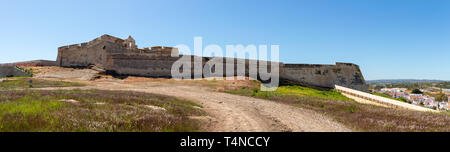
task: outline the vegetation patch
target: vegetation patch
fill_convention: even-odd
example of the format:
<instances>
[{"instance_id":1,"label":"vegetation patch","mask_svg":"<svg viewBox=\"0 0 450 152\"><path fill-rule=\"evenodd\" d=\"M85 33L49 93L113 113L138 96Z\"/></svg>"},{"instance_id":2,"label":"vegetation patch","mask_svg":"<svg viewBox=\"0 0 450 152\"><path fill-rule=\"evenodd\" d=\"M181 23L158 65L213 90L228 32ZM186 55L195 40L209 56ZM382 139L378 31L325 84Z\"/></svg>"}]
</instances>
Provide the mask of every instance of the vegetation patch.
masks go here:
<instances>
[{"instance_id":1,"label":"vegetation patch","mask_svg":"<svg viewBox=\"0 0 450 152\"><path fill-rule=\"evenodd\" d=\"M160 132L197 131L201 129L198 120L192 120L188 118L191 116L200 116L204 114L199 105L188 101L166 96L153 94L125 91L82 90L57 90L51 91L41 90L37 91L25 90L5 90L0 92L0 132L103 132Z\"/></svg>"},{"instance_id":2,"label":"vegetation patch","mask_svg":"<svg viewBox=\"0 0 450 152\"><path fill-rule=\"evenodd\" d=\"M272 92L260 91L260 88L256 86L249 88L251 87L242 87L238 89L234 90L226 90L226 92L236 94L243 94L248 96L252 96L266 99L275 98L273 97L280 98L301 98L310 97L319 99L323 99L341 101L353 101L353 100L342 95L338 92L333 90L326 91L318 90L306 87L294 85L289 85L291 86L280 86L277 90Z\"/></svg>"},{"instance_id":3,"label":"vegetation patch","mask_svg":"<svg viewBox=\"0 0 450 152\"><path fill-rule=\"evenodd\" d=\"M33 88L38 88L57 87L74 87L85 86L85 84L73 82L58 81L48 80L37 79L27 78L16 78L18 79L5 80L1 81L0 84L0 90L20 89Z\"/></svg>"},{"instance_id":4,"label":"vegetation patch","mask_svg":"<svg viewBox=\"0 0 450 152\"><path fill-rule=\"evenodd\" d=\"M35 76L34 75L33 71L30 67L30 69L24 67L16 66L15 65L16 68L26 73L31 77Z\"/></svg>"},{"instance_id":5,"label":"vegetation patch","mask_svg":"<svg viewBox=\"0 0 450 152\"><path fill-rule=\"evenodd\" d=\"M333 90L327 91L323 91L301 86L282 86L273 92L261 92L257 84L252 87L242 87L238 89L229 89L224 92L241 95L265 99L313 110L331 117L345 125L358 131L392 132L450 132L450 117L449 113L441 113L421 112L389 108L363 104L358 103L348 98Z\"/></svg>"}]
</instances>

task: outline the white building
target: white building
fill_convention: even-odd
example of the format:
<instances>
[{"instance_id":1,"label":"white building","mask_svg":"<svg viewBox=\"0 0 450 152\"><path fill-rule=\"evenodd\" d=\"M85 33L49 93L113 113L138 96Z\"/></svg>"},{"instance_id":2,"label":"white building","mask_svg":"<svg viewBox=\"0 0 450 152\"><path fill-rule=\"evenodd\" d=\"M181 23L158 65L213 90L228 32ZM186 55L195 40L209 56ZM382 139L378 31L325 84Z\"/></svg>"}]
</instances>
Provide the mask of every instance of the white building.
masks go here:
<instances>
[{"instance_id":1,"label":"white building","mask_svg":"<svg viewBox=\"0 0 450 152\"><path fill-rule=\"evenodd\" d=\"M448 108L449 105L448 102L441 102L438 104L439 108L440 109L444 109L449 110L445 108Z\"/></svg>"}]
</instances>

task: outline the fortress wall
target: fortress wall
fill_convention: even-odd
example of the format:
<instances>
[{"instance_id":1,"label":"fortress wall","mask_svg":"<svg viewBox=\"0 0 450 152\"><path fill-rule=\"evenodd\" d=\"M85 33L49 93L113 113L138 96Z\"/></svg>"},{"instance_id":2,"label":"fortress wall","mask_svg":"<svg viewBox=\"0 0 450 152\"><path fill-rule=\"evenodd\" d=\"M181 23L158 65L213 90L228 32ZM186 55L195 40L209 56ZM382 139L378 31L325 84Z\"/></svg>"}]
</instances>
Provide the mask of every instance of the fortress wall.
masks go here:
<instances>
[{"instance_id":1,"label":"fortress wall","mask_svg":"<svg viewBox=\"0 0 450 152\"><path fill-rule=\"evenodd\" d=\"M30 76L26 73L18 69L13 65L12 64L10 65L0 65L0 77L27 77Z\"/></svg>"},{"instance_id":2,"label":"fortress wall","mask_svg":"<svg viewBox=\"0 0 450 152\"><path fill-rule=\"evenodd\" d=\"M172 65L181 57L170 57L173 51L179 52L176 48L158 46L150 48L139 49L134 45L130 46L124 42L135 41L131 38L126 41L112 36L105 35L86 43L65 46L58 48L58 56L57 61L58 65L65 67L86 67L94 64L108 71L113 71L118 74L129 75L155 77L171 77L171 71ZM303 64L287 64L279 63L280 80L285 82L305 85L313 87L328 88L333 88L338 85L367 92L368 88L358 65L347 63L337 63L333 65ZM257 64L253 66L259 68L259 62L250 62L255 60L227 58L223 58L223 76L226 76L227 59L230 59L235 61L232 65L235 71L234 76L249 76L249 70L250 64ZM245 73L237 73L237 61L245 63ZM201 65L204 67L206 63L212 59L211 57L197 57L202 59ZM192 65L191 74L194 75L194 62L187 63ZM268 73L270 69L271 62L268 62ZM188 56L194 61L194 56Z\"/></svg>"},{"instance_id":3,"label":"fortress wall","mask_svg":"<svg viewBox=\"0 0 450 152\"><path fill-rule=\"evenodd\" d=\"M77 67L88 66L87 57L88 56L87 51L88 51L87 47L83 46L82 48L81 44L78 44L74 45L66 46L58 48L58 54L57 63L61 65L59 66L72 67Z\"/></svg>"},{"instance_id":4,"label":"fortress wall","mask_svg":"<svg viewBox=\"0 0 450 152\"><path fill-rule=\"evenodd\" d=\"M180 58L175 58L167 56L149 57L144 55L140 55L133 53L127 53L125 54L121 53L112 54L107 56L107 61L105 67L105 69L109 71L113 71L118 74L125 75L147 76L152 77L170 77L171 73L171 68L174 62L175 62Z\"/></svg>"},{"instance_id":5,"label":"fortress wall","mask_svg":"<svg viewBox=\"0 0 450 152\"><path fill-rule=\"evenodd\" d=\"M253 75L250 75L250 67L256 67L256 72L258 72L260 65L258 60L241 59L231 58L224 58L223 61L224 76L226 76L226 67L229 66L233 66L234 72L234 76L245 76L250 77ZM243 74L238 72L239 66L238 68L238 63L244 63L245 67L245 71ZM267 64L267 72L271 72L271 65L274 63L272 62L266 62ZM227 63L227 60L234 60L234 63ZM259 75L256 75L256 77L252 77L252 78L257 79L259 79ZM279 64L281 64L280 62Z\"/></svg>"},{"instance_id":6,"label":"fortress wall","mask_svg":"<svg viewBox=\"0 0 450 152\"><path fill-rule=\"evenodd\" d=\"M106 66L105 65L106 70L113 71L118 74L127 75L145 76L154 77L172 77L171 75L172 65L182 57L159 56L161 55L155 56L151 54L125 53L116 53L114 54L108 55ZM221 76L226 76L226 69L228 64L226 60L229 59L234 60L234 63L230 63L233 68L234 72L233 76L249 76L249 70L250 60L244 59L223 58L223 75ZM188 55L188 57L191 57L191 62L185 63L184 64L191 64L191 77L204 77L204 75L195 75L194 68L195 60L194 58L198 56L192 56ZM237 63L240 62L244 63L245 67L244 73L237 73L238 68ZM202 71L206 63L213 58L207 57L198 57L203 59L200 64L202 68ZM259 67L256 61L254 66L258 68ZM270 61L268 64L269 71L270 73ZM215 67L213 71L214 73L216 68Z\"/></svg>"},{"instance_id":7,"label":"fortress wall","mask_svg":"<svg viewBox=\"0 0 450 152\"><path fill-rule=\"evenodd\" d=\"M155 77L171 77L171 70L172 66L179 58L171 57L169 51L159 48L152 48L151 50L131 49L125 49L121 46L115 43L107 41L100 41L89 45L84 43L70 46L60 47L58 51L58 62L60 66L69 67L85 67L94 64L107 70L116 72L116 74ZM280 64L280 79L293 83L324 88L334 88L335 84L363 91L367 91L367 86L358 65L343 63L336 63L336 65L293 64ZM250 61L255 61L255 60L223 58L223 76L226 76L227 59L234 60L233 66L235 71L234 76L249 76ZM245 63L245 71L243 74L237 73L238 68L237 65L238 61ZM207 57L203 57L202 68L211 58ZM192 71L192 75L194 75L194 63L191 63ZM270 73L270 62L268 62L268 70ZM257 61L255 67L259 68ZM194 61L193 56L191 56Z\"/></svg>"},{"instance_id":8,"label":"fortress wall","mask_svg":"<svg viewBox=\"0 0 450 152\"><path fill-rule=\"evenodd\" d=\"M68 67L86 67L94 64L99 66L103 65L106 61L106 48L114 48L118 50L116 44L106 41L91 41L91 42L72 45L58 48L58 52L57 63L59 66Z\"/></svg>"},{"instance_id":9,"label":"fortress wall","mask_svg":"<svg viewBox=\"0 0 450 152\"><path fill-rule=\"evenodd\" d=\"M336 65L325 65L303 64L286 64L281 68L280 77L282 79L305 85L327 88L333 88L338 85L358 90L364 91L368 91L368 87L365 83L365 81L358 65L347 63L336 63Z\"/></svg>"},{"instance_id":10,"label":"fortress wall","mask_svg":"<svg viewBox=\"0 0 450 152\"><path fill-rule=\"evenodd\" d=\"M106 63L107 59L107 52L108 48L115 48L116 46L116 44L109 42L105 41L107 42L102 42L95 44L89 45L87 51L87 64L90 65L95 65L99 67L101 67Z\"/></svg>"}]
</instances>

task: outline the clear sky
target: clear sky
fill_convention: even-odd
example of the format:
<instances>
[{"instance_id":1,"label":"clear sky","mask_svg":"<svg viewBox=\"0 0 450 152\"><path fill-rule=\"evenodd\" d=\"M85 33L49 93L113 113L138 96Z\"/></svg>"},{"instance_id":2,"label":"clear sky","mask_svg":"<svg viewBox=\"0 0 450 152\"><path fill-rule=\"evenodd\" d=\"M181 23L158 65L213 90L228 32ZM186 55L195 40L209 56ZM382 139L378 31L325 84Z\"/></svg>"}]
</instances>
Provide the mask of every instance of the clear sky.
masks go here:
<instances>
[{"instance_id":1,"label":"clear sky","mask_svg":"<svg viewBox=\"0 0 450 152\"><path fill-rule=\"evenodd\" d=\"M203 44L220 44L224 49L226 44L255 44L280 45L280 61L287 63L299 63L332 64L336 62L350 62L360 65L363 73L367 80L380 79L397 79L402 78L450 80L450 0L444 0L279 0L268 1L260 0L159 0L155 1L109 0L27 0L0 0L0 63L41 59L56 60L58 46L86 42L107 33L122 38L132 35L140 47L160 45L171 46L182 44L193 45L193 36L203 36Z\"/></svg>"}]
</instances>

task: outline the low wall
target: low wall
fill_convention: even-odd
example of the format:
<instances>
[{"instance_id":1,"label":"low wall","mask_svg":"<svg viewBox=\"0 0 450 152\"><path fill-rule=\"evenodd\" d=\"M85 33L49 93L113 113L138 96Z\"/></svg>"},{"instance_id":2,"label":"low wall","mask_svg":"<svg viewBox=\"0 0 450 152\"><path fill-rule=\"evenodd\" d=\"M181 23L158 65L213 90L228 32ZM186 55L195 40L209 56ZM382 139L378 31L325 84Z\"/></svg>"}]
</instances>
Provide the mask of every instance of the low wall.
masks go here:
<instances>
[{"instance_id":1,"label":"low wall","mask_svg":"<svg viewBox=\"0 0 450 152\"><path fill-rule=\"evenodd\" d=\"M336 91L343 93L346 96L350 98L354 99L358 101L363 98L364 102L370 101L375 103L375 105L380 104L390 107L396 108L400 108L412 110L430 112L438 112L438 111L431 109L414 105L391 99L370 94L370 93L363 92L356 90L337 85L335 87Z\"/></svg>"}]
</instances>

